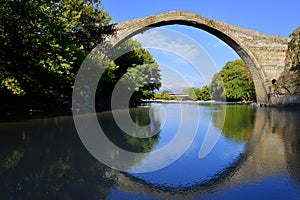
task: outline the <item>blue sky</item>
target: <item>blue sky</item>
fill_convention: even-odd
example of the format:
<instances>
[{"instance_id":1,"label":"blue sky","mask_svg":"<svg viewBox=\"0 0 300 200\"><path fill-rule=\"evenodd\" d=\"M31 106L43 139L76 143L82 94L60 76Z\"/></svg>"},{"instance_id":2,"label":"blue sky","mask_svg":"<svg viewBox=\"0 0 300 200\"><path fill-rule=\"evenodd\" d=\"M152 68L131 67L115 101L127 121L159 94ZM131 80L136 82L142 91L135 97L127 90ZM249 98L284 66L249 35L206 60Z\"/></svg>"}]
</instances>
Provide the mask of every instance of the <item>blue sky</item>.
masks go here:
<instances>
[{"instance_id":1,"label":"blue sky","mask_svg":"<svg viewBox=\"0 0 300 200\"><path fill-rule=\"evenodd\" d=\"M250 29L273 35L278 35L288 37L293 30L300 26L300 11L299 13L300 4L300 0L280 0L264 1L254 0L250 1L220 0L189 0L185 1L181 0L129 0L125 1L117 0L103 0L102 2L105 10L113 17L113 22L119 22L148 16L172 10L183 10L197 13L204 17L221 21L244 28ZM194 69L195 67L185 60L174 56L165 52L160 52L153 49L149 49L156 61L160 64L162 72L162 81L164 86L175 92L179 92L188 85L179 82L178 75L182 76L186 83L192 86L200 87L210 82L203 77L206 72L195 73ZM229 47L221 41L213 36L203 31L189 27L176 25L164 27L170 30L180 32L186 37L188 41L192 41L203 49L198 52L207 54L211 59L215 66L210 66L210 62L207 63L203 62L204 65L211 70L211 73L221 69L227 62L239 58L237 54ZM144 38L140 38L141 41L147 41L145 34ZM135 38L139 39L140 35ZM162 35L165 31L161 31ZM176 59L177 63L173 63Z\"/></svg>"}]
</instances>

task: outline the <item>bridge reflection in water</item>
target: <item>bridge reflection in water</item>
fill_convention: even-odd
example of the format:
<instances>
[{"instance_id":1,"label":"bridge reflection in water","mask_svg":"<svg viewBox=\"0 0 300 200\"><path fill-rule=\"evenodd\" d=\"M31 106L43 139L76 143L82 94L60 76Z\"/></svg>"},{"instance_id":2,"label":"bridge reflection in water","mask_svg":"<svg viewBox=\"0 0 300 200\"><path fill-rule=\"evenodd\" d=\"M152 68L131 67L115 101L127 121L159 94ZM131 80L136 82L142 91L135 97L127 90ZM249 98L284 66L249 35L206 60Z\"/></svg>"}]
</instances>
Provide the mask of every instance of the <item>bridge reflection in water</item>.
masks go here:
<instances>
[{"instance_id":1,"label":"bridge reflection in water","mask_svg":"<svg viewBox=\"0 0 300 200\"><path fill-rule=\"evenodd\" d=\"M61 117L37 119L11 123L0 122L0 199L40 199L46 197L46 199L150 199L196 199L208 197L233 199L225 195L230 191L237 197L246 199L251 197L255 199L262 198L267 199L275 197L281 199L300 199L300 113L298 109L289 110L258 108L254 111L248 106L224 106L223 108L226 113L225 124L223 128L223 134L228 140L245 143L244 151L228 166L213 176L192 185L180 186L155 184L148 181L129 174L110 169L92 157L83 146L75 129L72 117ZM104 121L108 129L113 130L117 136L116 143L127 141L122 147L136 150L151 151L157 143L160 136L141 142L126 136L121 136L115 126L108 121ZM142 124L148 123L150 119L144 118L143 109L135 109L136 115L132 118ZM205 105L211 115L215 115L212 121L217 128L218 125L218 113L212 110L214 106ZM233 123L242 124L242 131L235 128ZM117 152L110 152L114 158L118 158ZM135 159L138 165L143 159L139 157ZM202 169L195 169L196 173L200 174ZM241 118L250 113L251 117ZM196 176L194 170L191 175ZM102 116L109 115L103 112Z\"/></svg>"},{"instance_id":2,"label":"bridge reflection in water","mask_svg":"<svg viewBox=\"0 0 300 200\"><path fill-rule=\"evenodd\" d=\"M113 170L107 170L106 176L111 177L115 177L117 188L123 192L137 194L145 194L155 198L164 199L191 199L198 198L209 193L219 191L226 191L226 189L243 185L257 183L267 179L290 175L292 180L300 185L300 125L298 124L300 120L300 112L282 110L278 109L259 108L255 108L255 123L253 131L250 138L246 141L245 151L228 167L220 173L215 175L212 179L186 187L172 187L156 184L152 184L146 181L124 173L120 173Z\"/></svg>"}]
</instances>

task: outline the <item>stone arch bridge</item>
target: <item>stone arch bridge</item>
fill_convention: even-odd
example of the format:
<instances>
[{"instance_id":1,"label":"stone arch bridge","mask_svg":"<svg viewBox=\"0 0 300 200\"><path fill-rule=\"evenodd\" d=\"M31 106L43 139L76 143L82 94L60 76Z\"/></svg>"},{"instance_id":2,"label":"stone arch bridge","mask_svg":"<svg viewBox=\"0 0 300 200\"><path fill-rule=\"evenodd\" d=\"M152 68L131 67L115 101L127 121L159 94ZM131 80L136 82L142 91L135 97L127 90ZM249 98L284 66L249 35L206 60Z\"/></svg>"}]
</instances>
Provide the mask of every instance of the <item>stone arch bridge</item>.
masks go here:
<instances>
[{"instance_id":1,"label":"stone arch bridge","mask_svg":"<svg viewBox=\"0 0 300 200\"><path fill-rule=\"evenodd\" d=\"M258 103L265 104L269 104L272 81L274 79L278 79L284 69L286 56L288 47L289 38L269 35L255 31L242 28L222 22L205 18L195 13L180 11L172 11L143 18L130 20L113 25L113 29L115 33L106 37L105 44L109 44L110 48L129 38L136 34L143 32L147 28L153 28L168 25L178 24L183 25L192 26L196 28L201 29L217 37L229 45L238 54L248 67L252 75L254 82L256 93Z\"/></svg>"}]
</instances>

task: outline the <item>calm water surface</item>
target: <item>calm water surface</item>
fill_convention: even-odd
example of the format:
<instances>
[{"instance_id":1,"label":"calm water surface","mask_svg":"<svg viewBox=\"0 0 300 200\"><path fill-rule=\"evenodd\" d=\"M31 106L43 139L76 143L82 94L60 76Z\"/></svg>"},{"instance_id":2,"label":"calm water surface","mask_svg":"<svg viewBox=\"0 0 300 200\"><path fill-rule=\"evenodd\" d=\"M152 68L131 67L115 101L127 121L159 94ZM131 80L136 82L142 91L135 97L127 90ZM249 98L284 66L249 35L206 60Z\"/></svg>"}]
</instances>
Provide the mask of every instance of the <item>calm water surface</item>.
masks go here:
<instances>
[{"instance_id":1,"label":"calm water surface","mask_svg":"<svg viewBox=\"0 0 300 200\"><path fill-rule=\"evenodd\" d=\"M180 158L170 165L157 171L146 173L126 173L111 169L97 161L83 146L76 131L72 117L60 117L24 120L16 122L0 122L0 199L152 199L296 199L300 199L300 109L283 110L279 109L254 108L244 105L152 104L148 107L135 108L130 110L132 120L137 124L143 126L149 124L149 133L153 130L160 130L157 134L149 138L143 139L130 136L124 133L114 122L111 112L98 113L99 123L109 139L124 149L135 152L152 152L162 148L173 140L182 124L181 120L182 112L188 113L184 120L192 123L197 120L196 134L189 147ZM199 158L199 152L208 131L212 130L221 136L212 150L205 158ZM136 157L128 169L142 168L149 164L146 157ZM118 153L110 151L111 159L118 160ZM188 126L185 130L188 136L190 130ZM125 111L119 111L120 117ZM195 117L195 110L199 118Z\"/></svg>"}]
</instances>

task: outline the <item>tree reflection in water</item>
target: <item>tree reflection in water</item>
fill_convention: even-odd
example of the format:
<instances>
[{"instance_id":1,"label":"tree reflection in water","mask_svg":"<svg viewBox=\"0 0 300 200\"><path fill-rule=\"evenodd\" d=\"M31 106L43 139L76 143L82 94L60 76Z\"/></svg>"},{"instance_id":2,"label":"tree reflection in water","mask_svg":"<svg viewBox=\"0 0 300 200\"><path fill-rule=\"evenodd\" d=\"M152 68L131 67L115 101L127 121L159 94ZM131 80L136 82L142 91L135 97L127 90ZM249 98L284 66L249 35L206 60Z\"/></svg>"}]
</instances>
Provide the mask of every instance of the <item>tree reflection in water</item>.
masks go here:
<instances>
[{"instance_id":1,"label":"tree reflection in water","mask_svg":"<svg viewBox=\"0 0 300 200\"><path fill-rule=\"evenodd\" d=\"M259 108L253 109L247 106L228 105L221 107L221 112L214 112L215 106L211 106L211 113L214 125L220 128L222 116L226 112L226 118L222 130L227 139L238 143L247 142L247 155L245 159L241 159L240 165L227 174L222 175L220 180L214 180L205 184L201 183L187 188L168 188L159 187L137 179L129 178L122 173L112 170L99 162L90 155L82 144L77 134L71 117L61 117L30 120L12 123L0 123L0 199L105 199L112 195L115 190L137 195L144 195L155 198L197 198L202 195L203 191L211 191L222 190L226 192L228 188L237 186L241 189L234 192L255 197L255 193L249 193L245 192L252 181L262 183L270 177L289 176L293 181L292 186L300 188L300 113L298 109L285 110L281 109ZM98 116L106 132L110 132L107 136L116 144L123 148L136 152L150 152L160 139L159 134L147 139L135 138L124 133L111 121L111 112L104 112ZM150 122L147 108L138 108L130 111L133 121L142 126ZM158 129L161 125L159 120L152 121L154 129ZM138 157L135 162L140 162L142 158ZM118 159L116 153L111 159ZM271 194L266 192L266 197Z\"/></svg>"},{"instance_id":2,"label":"tree reflection in water","mask_svg":"<svg viewBox=\"0 0 300 200\"><path fill-rule=\"evenodd\" d=\"M227 138L236 142L239 143L247 142L250 138L255 124L255 112L250 106L232 105L220 105L220 108L221 106L220 112L214 112L212 113L213 121L214 125L220 129L222 130L222 134L226 136ZM223 118L224 114L226 116L224 121L223 122Z\"/></svg>"},{"instance_id":3,"label":"tree reflection in water","mask_svg":"<svg viewBox=\"0 0 300 200\"><path fill-rule=\"evenodd\" d=\"M106 176L107 167L95 159L90 155L82 144L77 134L71 117L58 117L24 121L16 123L4 123L0 124L0 181L0 199L105 199L110 193L115 184L115 176ZM138 151L146 152L151 150L152 146L157 142L157 135L148 139L138 139L138 141L116 129L111 118L106 116L107 120L104 121L111 137L115 141L122 141L122 146ZM150 120L143 116L145 112L133 109L134 115L133 120L140 124L148 124ZM154 126L160 125L156 121Z\"/></svg>"}]
</instances>

